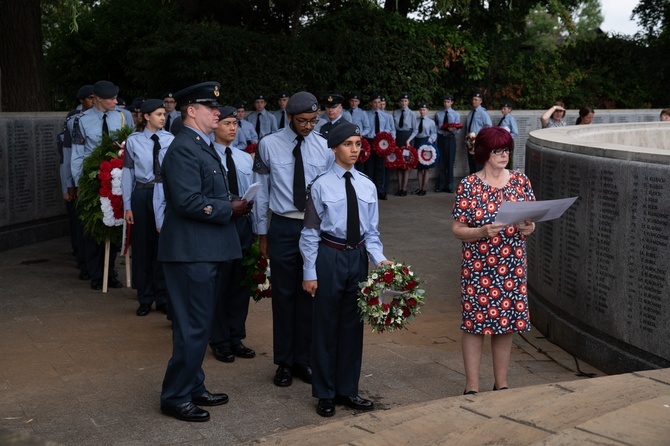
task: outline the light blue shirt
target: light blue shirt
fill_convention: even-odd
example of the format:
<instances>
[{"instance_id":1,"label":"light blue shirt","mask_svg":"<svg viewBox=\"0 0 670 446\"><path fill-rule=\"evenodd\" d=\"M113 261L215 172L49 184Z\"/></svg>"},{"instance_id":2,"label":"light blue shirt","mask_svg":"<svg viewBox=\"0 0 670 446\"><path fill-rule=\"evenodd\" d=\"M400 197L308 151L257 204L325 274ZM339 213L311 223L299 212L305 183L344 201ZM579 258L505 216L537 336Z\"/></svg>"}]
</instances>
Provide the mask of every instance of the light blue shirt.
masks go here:
<instances>
[{"instance_id":1,"label":"light blue shirt","mask_svg":"<svg viewBox=\"0 0 670 446\"><path fill-rule=\"evenodd\" d=\"M267 218L268 210L281 214L298 211L293 202L293 182L295 161L293 151L297 143L297 134L288 126L278 132L263 138L259 143L254 162L254 182L260 182L261 186L255 198L255 211L254 215L257 233L261 235L267 234L268 225ZM326 140L312 130L304 139L301 146L306 186L320 174L330 169L334 159L334 154L327 146Z\"/></svg>"},{"instance_id":2,"label":"light blue shirt","mask_svg":"<svg viewBox=\"0 0 670 446\"><path fill-rule=\"evenodd\" d=\"M236 170L238 187L239 191L239 196L242 197L252 183L253 177L253 159L250 154L240 150L235 149L231 143L231 153ZM228 173L229 169L227 165L226 148L224 145L214 142L214 147L221 160L222 164Z\"/></svg>"},{"instance_id":3,"label":"light blue shirt","mask_svg":"<svg viewBox=\"0 0 670 446\"><path fill-rule=\"evenodd\" d=\"M178 110L174 110L174 111L168 114L166 112L166 127L167 125L168 115L170 118L170 128L171 128L176 119L181 116L181 114Z\"/></svg>"},{"instance_id":4,"label":"light blue shirt","mask_svg":"<svg viewBox=\"0 0 670 446\"><path fill-rule=\"evenodd\" d=\"M491 127L492 123L491 119L488 113L484 107L479 106L474 109L470 111L466 119L465 128L465 133L467 137L467 134L472 132L478 134L481 129L485 127Z\"/></svg>"},{"instance_id":5,"label":"light blue shirt","mask_svg":"<svg viewBox=\"0 0 670 446\"><path fill-rule=\"evenodd\" d=\"M371 130L370 127L370 123L366 112L361 109L357 107L358 108L353 108L349 110L351 117L351 122L359 126L361 133L364 137L370 134Z\"/></svg>"},{"instance_id":6,"label":"light blue shirt","mask_svg":"<svg viewBox=\"0 0 670 446\"><path fill-rule=\"evenodd\" d=\"M162 182L160 183L156 183L154 187L153 202L153 206L156 225L156 228L160 229L163 224L165 213L166 203L163 184ZM167 151L167 147L161 149L159 153L159 162L161 166L165 155Z\"/></svg>"},{"instance_id":7,"label":"light blue shirt","mask_svg":"<svg viewBox=\"0 0 670 446\"><path fill-rule=\"evenodd\" d=\"M394 122L396 130L396 133L400 131L412 131L408 139L408 140L412 140L416 136L417 130L417 120L416 116L414 112L408 108L402 108L394 110L393 115ZM404 115L404 120L402 129L399 125L401 115ZM406 141L400 141L404 145Z\"/></svg>"},{"instance_id":8,"label":"light blue shirt","mask_svg":"<svg viewBox=\"0 0 670 446\"><path fill-rule=\"evenodd\" d=\"M250 122L245 119L241 119L243 120L238 120L238 129L234 142L233 140L232 146L242 150L246 148L248 144L259 141L259 139L254 127Z\"/></svg>"},{"instance_id":9,"label":"light blue shirt","mask_svg":"<svg viewBox=\"0 0 670 446\"><path fill-rule=\"evenodd\" d=\"M258 134L258 138L261 139L266 136L270 134L274 133L278 131L277 122L274 115L270 114L267 110L264 110L260 113L256 111L249 114L245 119L250 122L255 130L257 121L259 115L261 115L260 128L260 134Z\"/></svg>"},{"instance_id":10,"label":"light blue shirt","mask_svg":"<svg viewBox=\"0 0 670 446\"><path fill-rule=\"evenodd\" d=\"M303 280L317 280L316 269L316 261L322 232L341 239L346 239L347 213L347 204L344 173L348 171L335 162L329 171L315 180L311 187L305 214L305 226L302 230L299 244L303 262ZM368 178L353 168L349 170L352 174L351 182L356 192L358 204L361 237L365 242L365 246L370 260L376 265L382 261L386 260L383 253L383 246L379 238L379 233L377 228L379 219L376 187Z\"/></svg>"},{"instance_id":11,"label":"light blue shirt","mask_svg":"<svg viewBox=\"0 0 670 446\"><path fill-rule=\"evenodd\" d=\"M284 110L278 109L280 110L273 111L272 113L276 120L278 129L282 129L278 126L280 126L282 115L284 115L284 126L288 126L289 122L289 118L284 108Z\"/></svg>"},{"instance_id":12,"label":"light blue shirt","mask_svg":"<svg viewBox=\"0 0 670 446\"><path fill-rule=\"evenodd\" d=\"M93 107L80 115L78 122L78 129L74 128L72 133L73 137L72 146L71 169L72 176L76 187L82 174L82 167L84 159L90 155L93 151L102 141L102 135L103 115L107 114L107 124L110 134L115 131L119 130L122 126L133 127L133 121L128 119L123 111L117 110L109 111L105 113Z\"/></svg>"},{"instance_id":13,"label":"light blue shirt","mask_svg":"<svg viewBox=\"0 0 670 446\"><path fill-rule=\"evenodd\" d=\"M144 183L151 183L155 181L153 161L153 152L154 142L151 138L154 133L145 128L142 132L135 132L128 137L126 143L124 157L124 165L122 175L122 191L124 206L124 210L132 210L131 203L131 196L137 182ZM159 142L161 149L166 149L175 138L170 132L159 130L155 133L159 136Z\"/></svg>"},{"instance_id":14,"label":"light blue shirt","mask_svg":"<svg viewBox=\"0 0 670 446\"><path fill-rule=\"evenodd\" d=\"M378 114L380 123L380 132L387 132L393 135L395 139L396 133L395 124L392 115L385 111L381 110L376 111L374 110L367 111L370 124L370 130L369 135L364 135L371 139L376 136L375 129L375 115Z\"/></svg>"},{"instance_id":15,"label":"light blue shirt","mask_svg":"<svg viewBox=\"0 0 670 446\"><path fill-rule=\"evenodd\" d=\"M509 114L504 115L500 121L499 126L507 129L511 133L512 138L516 138L518 135L518 126L516 121L512 114L508 113Z\"/></svg>"},{"instance_id":16,"label":"light blue shirt","mask_svg":"<svg viewBox=\"0 0 670 446\"><path fill-rule=\"evenodd\" d=\"M437 129L438 135L446 136L449 134L456 135L461 131L458 129L454 129L453 131L447 130L442 130L441 126L446 123L460 123L460 115L452 108L444 109L437 112L436 113L434 118Z\"/></svg>"},{"instance_id":17,"label":"light blue shirt","mask_svg":"<svg viewBox=\"0 0 670 446\"><path fill-rule=\"evenodd\" d=\"M432 144L436 141L437 135L436 126L434 120L426 116L424 117L418 117L416 123L416 134L415 138L428 138L428 143ZM421 132L419 132L419 127L423 118L423 128Z\"/></svg>"}]
</instances>

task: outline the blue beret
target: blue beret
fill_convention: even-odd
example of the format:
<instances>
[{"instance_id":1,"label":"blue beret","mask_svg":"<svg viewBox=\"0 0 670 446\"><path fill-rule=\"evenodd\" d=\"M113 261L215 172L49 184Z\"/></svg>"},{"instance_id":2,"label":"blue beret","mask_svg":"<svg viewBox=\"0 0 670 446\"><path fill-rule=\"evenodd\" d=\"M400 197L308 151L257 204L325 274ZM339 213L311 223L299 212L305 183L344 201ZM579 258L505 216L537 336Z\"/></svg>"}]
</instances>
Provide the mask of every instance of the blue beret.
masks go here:
<instances>
[{"instance_id":1,"label":"blue beret","mask_svg":"<svg viewBox=\"0 0 670 446\"><path fill-rule=\"evenodd\" d=\"M220 117L219 115L219 120L220 120L231 117L236 117L237 115L237 108L236 108L232 106L221 106L223 107L219 107Z\"/></svg>"},{"instance_id":2,"label":"blue beret","mask_svg":"<svg viewBox=\"0 0 670 446\"><path fill-rule=\"evenodd\" d=\"M361 136L360 128L356 125L347 121L342 120L344 121L329 130L327 143L329 148L333 148L337 146L343 142L347 139L352 136Z\"/></svg>"},{"instance_id":3,"label":"blue beret","mask_svg":"<svg viewBox=\"0 0 670 446\"><path fill-rule=\"evenodd\" d=\"M111 81L102 80L94 83L94 94L99 97L103 99L109 99L113 98L117 95L119 91L119 87L114 85Z\"/></svg>"},{"instance_id":4,"label":"blue beret","mask_svg":"<svg viewBox=\"0 0 670 446\"><path fill-rule=\"evenodd\" d=\"M191 104L200 104L208 106L217 107L222 106L218 101L220 93L220 83L211 81L200 83L183 89L173 94L179 108Z\"/></svg>"},{"instance_id":5,"label":"blue beret","mask_svg":"<svg viewBox=\"0 0 670 446\"><path fill-rule=\"evenodd\" d=\"M142 114L147 113L151 113L159 108L165 108L164 103L162 99L148 99L141 103L140 110Z\"/></svg>"},{"instance_id":6,"label":"blue beret","mask_svg":"<svg viewBox=\"0 0 670 446\"><path fill-rule=\"evenodd\" d=\"M77 95L76 94L77 99L84 99L94 94L94 89L93 85L84 85L78 90Z\"/></svg>"},{"instance_id":7,"label":"blue beret","mask_svg":"<svg viewBox=\"0 0 670 446\"><path fill-rule=\"evenodd\" d=\"M360 100L361 98L360 94L355 92L353 92L349 94L348 99L356 99Z\"/></svg>"},{"instance_id":8,"label":"blue beret","mask_svg":"<svg viewBox=\"0 0 670 446\"><path fill-rule=\"evenodd\" d=\"M513 103L509 101L503 103L501 108L513 108Z\"/></svg>"},{"instance_id":9,"label":"blue beret","mask_svg":"<svg viewBox=\"0 0 670 446\"><path fill-rule=\"evenodd\" d=\"M303 113L310 113L317 112L319 108L317 99L314 95L306 91L302 91L291 96L286 107L286 112L290 115L295 115Z\"/></svg>"}]
</instances>

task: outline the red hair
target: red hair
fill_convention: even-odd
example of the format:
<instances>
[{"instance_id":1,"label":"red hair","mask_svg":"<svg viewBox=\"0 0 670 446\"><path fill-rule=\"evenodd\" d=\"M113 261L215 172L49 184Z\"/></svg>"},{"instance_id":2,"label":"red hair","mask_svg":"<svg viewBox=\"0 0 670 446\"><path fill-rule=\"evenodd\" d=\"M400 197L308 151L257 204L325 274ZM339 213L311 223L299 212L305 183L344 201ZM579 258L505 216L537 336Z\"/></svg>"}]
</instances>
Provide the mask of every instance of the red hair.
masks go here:
<instances>
[{"instance_id":1,"label":"red hair","mask_svg":"<svg viewBox=\"0 0 670 446\"><path fill-rule=\"evenodd\" d=\"M510 157L514 147L514 141L509 131L501 127L484 127L476 136L474 150L474 159L477 164L484 165L488 160L492 151L498 149L510 149Z\"/></svg>"}]
</instances>

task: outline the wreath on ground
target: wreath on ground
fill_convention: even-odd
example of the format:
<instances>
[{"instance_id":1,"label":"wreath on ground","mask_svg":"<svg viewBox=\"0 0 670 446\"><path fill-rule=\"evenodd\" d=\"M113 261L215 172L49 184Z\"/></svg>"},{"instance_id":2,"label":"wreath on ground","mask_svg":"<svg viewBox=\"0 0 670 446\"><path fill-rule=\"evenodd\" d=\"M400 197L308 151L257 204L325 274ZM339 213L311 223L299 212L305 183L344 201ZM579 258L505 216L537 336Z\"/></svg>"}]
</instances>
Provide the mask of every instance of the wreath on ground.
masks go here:
<instances>
[{"instance_id":1,"label":"wreath on ground","mask_svg":"<svg viewBox=\"0 0 670 446\"><path fill-rule=\"evenodd\" d=\"M270 279L270 271L269 260L264 257L260 252L259 245L259 238L257 235L255 240L246 256L242 260L242 265L247 267L247 273L241 284L248 288L250 295L255 302L258 302L264 298L272 298L272 291Z\"/></svg>"},{"instance_id":2,"label":"wreath on ground","mask_svg":"<svg viewBox=\"0 0 670 446\"><path fill-rule=\"evenodd\" d=\"M423 144L418 149L418 163L425 167L430 167L434 166L439 159L439 152L435 146L431 144Z\"/></svg>"},{"instance_id":3,"label":"wreath on ground","mask_svg":"<svg viewBox=\"0 0 670 446\"><path fill-rule=\"evenodd\" d=\"M373 140L373 144L372 149L379 157L386 157L389 153L393 152L396 145L395 139L391 133L387 132L379 132Z\"/></svg>"},{"instance_id":4,"label":"wreath on ground","mask_svg":"<svg viewBox=\"0 0 670 446\"><path fill-rule=\"evenodd\" d=\"M81 220L85 231L92 239L101 244L107 240L120 247L122 239L122 228L124 219L123 200L121 190L121 180L125 140L134 130L125 126L109 135L103 134L102 141L83 162L82 175L79 180L77 204Z\"/></svg>"},{"instance_id":5,"label":"wreath on ground","mask_svg":"<svg viewBox=\"0 0 670 446\"><path fill-rule=\"evenodd\" d=\"M387 331L391 332L398 329L407 329L408 324L412 322L420 311L420 307L424 305L424 290L419 287L421 281L414 274L410 266L396 261L391 264L384 264L372 270L366 281L359 283L358 309L364 323L369 324L373 331L380 333Z\"/></svg>"},{"instance_id":6,"label":"wreath on ground","mask_svg":"<svg viewBox=\"0 0 670 446\"><path fill-rule=\"evenodd\" d=\"M418 162L418 156L417 149L412 146L403 146L399 148L399 149L403 159L405 163L405 169L416 169Z\"/></svg>"},{"instance_id":7,"label":"wreath on ground","mask_svg":"<svg viewBox=\"0 0 670 446\"><path fill-rule=\"evenodd\" d=\"M361 150L359 154L358 161L358 162L363 163L364 163L369 159L371 152L371 147L369 143L366 138L361 138Z\"/></svg>"}]
</instances>

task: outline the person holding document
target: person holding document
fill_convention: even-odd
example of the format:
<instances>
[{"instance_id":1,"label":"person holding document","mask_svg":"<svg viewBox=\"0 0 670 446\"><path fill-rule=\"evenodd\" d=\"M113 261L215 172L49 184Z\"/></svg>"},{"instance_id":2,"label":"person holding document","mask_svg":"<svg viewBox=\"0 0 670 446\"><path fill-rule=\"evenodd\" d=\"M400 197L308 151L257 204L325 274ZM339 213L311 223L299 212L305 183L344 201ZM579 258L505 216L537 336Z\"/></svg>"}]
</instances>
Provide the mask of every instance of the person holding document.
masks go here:
<instances>
[{"instance_id":1,"label":"person holding document","mask_svg":"<svg viewBox=\"0 0 670 446\"><path fill-rule=\"evenodd\" d=\"M527 295L526 269L527 265L525 239L535 230L535 223L526 220L522 224L506 226L495 221L499 206L506 201L534 201L535 197L529 180L522 172L505 169L514 147L514 142L509 132L500 127L487 127L480 131L475 142L474 161L485 167L481 170L464 178L457 187L453 213L452 232L462 243L461 294L463 320L461 328L463 332L462 345L466 382L464 394L476 394L479 390L479 372L482 354L484 335L491 334L494 377L494 390L507 389L507 371L511 354L512 334L516 332L526 332L530 330Z\"/></svg>"}]
</instances>

